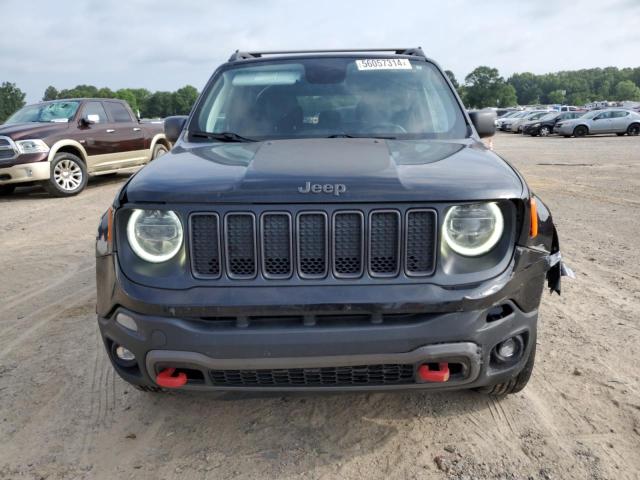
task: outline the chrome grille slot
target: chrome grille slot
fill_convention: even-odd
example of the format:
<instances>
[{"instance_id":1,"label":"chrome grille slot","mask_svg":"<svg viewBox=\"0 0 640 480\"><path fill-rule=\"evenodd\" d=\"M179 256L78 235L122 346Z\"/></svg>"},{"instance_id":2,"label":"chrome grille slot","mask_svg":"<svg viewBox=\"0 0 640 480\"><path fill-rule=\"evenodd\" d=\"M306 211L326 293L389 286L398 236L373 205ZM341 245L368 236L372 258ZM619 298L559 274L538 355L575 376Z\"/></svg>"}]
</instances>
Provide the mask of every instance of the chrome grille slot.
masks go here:
<instances>
[{"instance_id":1,"label":"chrome grille slot","mask_svg":"<svg viewBox=\"0 0 640 480\"><path fill-rule=\"evenodd\" d=\"M364 242L364 217L362 213L358 211L341 211L334 214L333 221L333 249L334 253L333 262L334 275L337 277L348 278L356 278L361 276L363 272Z\"/></svg>"},{"instance_id":2,"label":"chrome grille slot","mask_svg":"<svg viewBox=\"0 0 640 480\"><path fill-rule=\"evenodd\" d=\"M393 210L378 210L370 213L369 222L369 271L372 276L389 277L395 276L399 273L400 265L400 247L401 243L400 212Z\"/></svg>"},{"instance_id":3,"label":"chrome grille slot","mask_svg":"<svg viewBox=\"0 0 640 480\"><path fill-rule=\"evenodd\" d=\"M252 213L229 213L225 218L225 244L226 264L229 277L239 279L248 279L253 278L257 275L255 217Z\"/></svg>"},{"instance_id":4,"label":"chrome grille slot","mask_svg":"<svg viewBox=\"0 0 640 480\"><path fill-rule=\"evenodd\" d=\"M264 276L268 278L287 278L291 276L292 272L292 245L291 216L287 213L264 213L261 218L261 230L262 264Z\"/></svg>"},{"instance_id":5,"label":"chrome grille slot","mask_svg":"<svg viewBox=\"0 0 640 480\"><path fill-rule=\"evenodd\" d=\"M323 212L305 212L299 214L297 218L297 243L298 270L301 277L306 278L323 278L327 275L328 265L328 234L327 215Z\"/></svg>"},{"instance_id":6,"label":"chrome grille slot","mask_svg":"<svg viewBox=\"0 0 640 480\"><path fill-rule=\"evenodd\" d=\"M406 217L405 264L406 274L413 276L423 276L432 274L435 268L436 226L436 216L435 211L423 209L414 209L408 211Z\"/></svg>"}]
</instances>

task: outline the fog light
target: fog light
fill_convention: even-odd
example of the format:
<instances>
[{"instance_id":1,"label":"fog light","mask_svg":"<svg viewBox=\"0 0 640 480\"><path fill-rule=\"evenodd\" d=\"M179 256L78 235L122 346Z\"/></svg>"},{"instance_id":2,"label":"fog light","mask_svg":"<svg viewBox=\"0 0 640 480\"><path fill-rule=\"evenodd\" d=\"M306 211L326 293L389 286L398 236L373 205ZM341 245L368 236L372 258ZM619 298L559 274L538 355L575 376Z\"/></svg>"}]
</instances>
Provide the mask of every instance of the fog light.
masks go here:
<instances>
[{"instance_id":1,"label":"fog light","mask_svg":"<svg viewBox=\"0 0 640 480\"><path fill-rule=\"evenodd\" d=\"M130 351L124 347L119 345L116 349L116 354L119 359L125 361L131 361L135 360L135 355Z\"/></svg>"},{"instance_id":2,"label":"fog light","mask_svg":"<svg viewBox=\"0 0 640 480\"><path fill-rule=\"evenodd\" d=\"M134 319L128 315L127 315L123 313L118 313L116 317L116 322L128 329L133 331L137 331L138 329L137 325Z\"/></svg>"},{"instance_id":3,"label":"fog light","mask_svg":"<svg viewBox=\"0 0 640 480\"><path fill-rule=\"evenodd\" d=\"M134 353L125 347L121 346L114 342L111 345L111 354L112 358L117 365L121 367L128 368L134 367L138 364Z\"/></svg>"},{"instance_id":4,"label":"fog light","mask_svg":"<svg viewBox=\"0 0 640 480\"><path fill-rule=\"evenodd\" d=\"M497 345L494 350L494 354L496 359L501 362L506 363L517 361L521 356L524 349L524 344L522 336L518 335L507 339Z\"/></svg>"}]
</instances>

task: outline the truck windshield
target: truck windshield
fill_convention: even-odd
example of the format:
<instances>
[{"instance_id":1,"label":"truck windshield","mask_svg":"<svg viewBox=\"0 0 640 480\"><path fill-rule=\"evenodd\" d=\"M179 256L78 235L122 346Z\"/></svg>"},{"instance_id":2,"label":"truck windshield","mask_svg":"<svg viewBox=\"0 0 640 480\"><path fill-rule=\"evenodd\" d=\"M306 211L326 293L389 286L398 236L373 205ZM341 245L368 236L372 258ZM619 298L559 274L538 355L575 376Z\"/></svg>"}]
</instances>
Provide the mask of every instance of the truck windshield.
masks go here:
<instances>
[{"instance_id":1,"label":"truck windshield","mask_svg":"<svg viewBox=\"0 0 640 480\"><path fill-rule=\"evenodd\" d=\"M461 109L450 87L439 70L430 62L400 58L323 58L264 61L235 65L225 68L203 94L189 127L191 138L212 138L224 141L237 141L297 138L348 137L374 137L408 139L434 138L439 140L468 137L468 129Z\"/></svg>"},{"instance_id":2,"label":"truck windshield","mask_svg":"<svg viewBox=\"0 0 640 480\"><path fill-rule=\"evenodd\" d=\"M26 106L14 113L4 124L12 124L34 122L68 122L73 118L79 106L79 101L58 101Z\"/></svg>"}]
</instances>

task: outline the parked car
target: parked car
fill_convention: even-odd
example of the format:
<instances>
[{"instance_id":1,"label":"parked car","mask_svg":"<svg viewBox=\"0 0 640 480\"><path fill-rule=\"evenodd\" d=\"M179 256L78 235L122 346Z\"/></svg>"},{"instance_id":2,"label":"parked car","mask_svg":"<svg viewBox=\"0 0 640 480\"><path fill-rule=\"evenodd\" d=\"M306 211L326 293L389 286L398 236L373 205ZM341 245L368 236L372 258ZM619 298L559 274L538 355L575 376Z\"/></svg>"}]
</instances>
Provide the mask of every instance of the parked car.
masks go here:
<instances>
[{"instance_id":1,"label":"parked car","mask_svg":"<svg viewBox=\"0 0 640 480\"><path fill-rule=\"evenodd\" d=\"M511 165L483 145L480 137L494 135L494 111L467 113L443 71L419 50L236 53L212 75L189 116L165 119L166 138L176 143L172 151L138 172L121 190L99 224L96 247L98 323L106 351L119 376L147 392L171 387L193 390L323 390L475 388L498 396L519 391L526 385L534 365L538 309L545 283L559 294L561 273L568 273L560 258L558 236L548 209Z\"/></svg>"},{"instance_id":2,"label":"parked car","mask_svg":"<svg viewBox=\"0 0 640 480\"><path fill-rule=\"evenodd\" d=\"M514 120L511 124L509 130L513 133L521 133L523 124L530 121L536 120L550 113L546 110L538 110L536 111L531 111L526 115Z\"/></svg>"},{"instance_id":3,"label":"parked car","mask_svg":"<svg viewBox=\"0 0 640 480\"><path fill-rule=\"evenodd\" d=\"M633 136L640 134L640 114L631 110L612 108L613 109L596 110L590 111L575 119L568 120L564 120L556 124L554 129L557 133L566 137L574 136L581 137L592 134L615 133L619 136L626 134Z\"/></svg>"},{"instance_id":4,"label":"parked car","mask_svg":"<svg viewBox=\"0 0 640 480\"><path fill-rule=\"evenodd\" d=\"M554 128L557 123L563 120L568 120L577 118L583 115L586 111L566 111L562 112L551 112L536 120L532 120L527 122L522 125L522 133L527 135L536 136L547 136L554 133Z\"/></svg>"},{"instance_id":5,"label":"parked car","mask_svg":"<svg viewBox=\"0 0 640 480\"><path fill-rule=\"evenodd\" d=\"M512 114L508 114L501 118L497 120L496 126L499 130L504 131L509 131L511 127L512 123L524 117L532 112L529 111L517 111Z\"/></svg>"},{"instance_id":6,"label":"parked car","mask_svg":"<svg viewBox=\"0 0 640 480\"><path fill-rule=\"evenodd\" d=\"M0 128L0 193L11 193L17 185L40 184L52 195L60 197L78 194L85 188L89 176L115 173L139 167L167 152L171 148L163 132L163 123L139 123L125 101L114 99L96 99L86 98L49 101L26 106L14 113Z\"/></svg>"}]
</instances>

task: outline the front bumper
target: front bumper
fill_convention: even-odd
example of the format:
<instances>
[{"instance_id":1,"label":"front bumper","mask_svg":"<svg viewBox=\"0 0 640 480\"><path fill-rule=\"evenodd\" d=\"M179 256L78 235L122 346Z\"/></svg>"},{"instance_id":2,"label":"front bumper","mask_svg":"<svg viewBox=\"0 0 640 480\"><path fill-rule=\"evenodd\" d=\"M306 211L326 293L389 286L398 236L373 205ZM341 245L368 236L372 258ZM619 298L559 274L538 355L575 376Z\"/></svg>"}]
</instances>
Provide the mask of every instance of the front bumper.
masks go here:
<instances>
[{"instance_id":1,"label":"front bumper","mask_svg":"<svg viewBox=\"0 0 640 480\"><path fill-rule=\"evenodd\" d=\"M500 276L479 284L449 288L428 284L270 287L194 288L183 290L165 290L142 286L131 281L120 271L115 254L97 258L98 316L100 330L114 367L125 380L143 386L156 386L156 376L164 368L186 369L197 374L182 388L202 390L332 390L414 388L473 388L502 382L514 376L522 369L536 338L537 310L549 266L549 255L537 250L519 247L509 268ZM236 385L217 382L215 372L270 371L299 371L304 368L343 370L356 366L412 365L414 374L420 365L441 362L456 364L456 373L445 383L422 382L413 374L411 381L392 385L369 383L365 384ZM492 358L492 351L498 343L518 334L524 339L524 349L517 362L500 366ZM113 344L124 346L136 355L136 365L125 369L113 360ZM116 320L119 314L125 314L135 321L137 332L125 327Z\"/></svg>"},{"instance_id":2,"label":"front bumper","mask_svg":"<svg viewBox=\"0 0 640 480\"><path fill-rule=\"evenodd\" d=\"M0 185L22 183L46 180L50 179L50 163L47 161L37 161L35 162L15 164L11 166L5 167L0 166Z\"/></svg>"}]
</instances>

